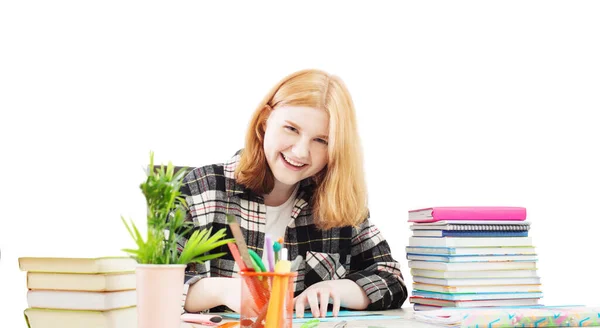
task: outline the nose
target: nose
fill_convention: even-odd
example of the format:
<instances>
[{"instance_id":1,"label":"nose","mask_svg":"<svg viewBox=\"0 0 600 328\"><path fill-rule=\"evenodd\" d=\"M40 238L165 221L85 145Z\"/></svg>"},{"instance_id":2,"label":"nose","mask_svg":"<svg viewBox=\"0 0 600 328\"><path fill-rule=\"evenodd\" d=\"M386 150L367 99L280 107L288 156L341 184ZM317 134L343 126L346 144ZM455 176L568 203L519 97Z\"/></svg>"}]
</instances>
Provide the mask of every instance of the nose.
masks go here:
<instances>
[{"instance_id":1,"label":"nose","mask_svg":"<svg viewBox=\"0 0 600 328\"><path fill-rule=\"evenodd\" d=\"M309 157L310 149L309 151L310 144L310 140L306 140L306 138L301 138L294 144L292 148L292 152L295 157L300 160L304 160L308 158Z\"/></svg>"}]
</instances>

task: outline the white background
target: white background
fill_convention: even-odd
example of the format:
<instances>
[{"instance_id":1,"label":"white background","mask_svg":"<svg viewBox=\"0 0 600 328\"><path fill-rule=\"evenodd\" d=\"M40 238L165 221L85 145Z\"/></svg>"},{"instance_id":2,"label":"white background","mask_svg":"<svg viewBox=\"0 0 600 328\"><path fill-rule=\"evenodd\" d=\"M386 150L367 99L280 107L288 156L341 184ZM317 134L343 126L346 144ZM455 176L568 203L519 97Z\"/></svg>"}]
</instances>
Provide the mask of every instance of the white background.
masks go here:
<instances>
[{"instance_id":1,"label":"white background","mask_svg":"<svg viewBox=\"0 0 600 328\"><path fill-rule=\"evenodd\" d=\"M593 1L480 1L359 4L310 2L295 5L230 3L210 7L196 2L163 3L118 1L3 1L0 7L1 208L0 327L24 327L22 311L26 308L25 272L19 271L17 259L23 256L86 256L121 255L120 249L132 245L119 216L123 215L144 225L145 205L139 187L152 149L158 162L195 166L224 161L243 145L243 137L250 115L266 92L285 75L303 68L320 68L340 76L348 85L356 105L365 157L372 217L390 243L396 259L401 262L408 284L412 283L403 250L408 240L407 210L424 207L463 205L523 206L527 208L547 304L600 305L597 263L600 191L598 110L600 106L600 3Z\"/></svg>"}]
</instances>

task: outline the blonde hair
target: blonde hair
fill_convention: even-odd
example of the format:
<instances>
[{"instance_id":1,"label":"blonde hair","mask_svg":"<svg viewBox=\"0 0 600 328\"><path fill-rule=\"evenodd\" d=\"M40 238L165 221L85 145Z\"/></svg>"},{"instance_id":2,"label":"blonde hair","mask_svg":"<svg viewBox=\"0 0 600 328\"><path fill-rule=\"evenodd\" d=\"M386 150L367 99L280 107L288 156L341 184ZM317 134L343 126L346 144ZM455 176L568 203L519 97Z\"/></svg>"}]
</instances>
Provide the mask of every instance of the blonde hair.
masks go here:
<instances>
[{"instance_id":1,"label":"blonde hair","mask_svg":"<svg viewBox=\"0 0 600 328\"><path fill-rule=\"evenodd\" d=\"M340 78L319 70L310 69L296 72L286 77L274 86L261 102L252 116L246 136L246 144L235 173L237 182L261 195L269 193L274 188L274 177L267 163L263 147L266 123L271 110L284 106L298 106L318 108L326 111L329 116L328 162L324 169L313 177L316 187L315 192L311 200L315 222L319 228L324 229L346 226L356 226L363 222L368 215L366 183L364 177L362 153L358 132L354 105L348 90Z\"/></svg>"}]
</instances>

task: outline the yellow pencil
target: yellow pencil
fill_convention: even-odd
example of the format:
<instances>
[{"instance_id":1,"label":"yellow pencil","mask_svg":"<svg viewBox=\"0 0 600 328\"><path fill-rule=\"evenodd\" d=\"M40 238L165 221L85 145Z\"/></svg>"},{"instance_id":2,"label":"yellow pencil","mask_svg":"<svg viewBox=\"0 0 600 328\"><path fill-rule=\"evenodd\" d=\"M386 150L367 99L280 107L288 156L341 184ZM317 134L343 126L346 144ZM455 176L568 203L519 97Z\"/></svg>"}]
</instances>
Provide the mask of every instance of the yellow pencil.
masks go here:
<instances>
[{"instance_id":1,"label":"yellow pencil","mask_svg":"<svg viewBox=\"0 0 600 328\"><path fill-rule=\"evenodd\" d=\"M285 314L284 304L287 293L288 277L284 276L276 275L273 280L271 295L268 306L265 328L279 328L284 327L279 323L281 323ZM275 274L289 274L291 267L291 263L287 259L287 254L286 249L282 249L282 256L275 266Z\"/></svg>"}]
</instances>

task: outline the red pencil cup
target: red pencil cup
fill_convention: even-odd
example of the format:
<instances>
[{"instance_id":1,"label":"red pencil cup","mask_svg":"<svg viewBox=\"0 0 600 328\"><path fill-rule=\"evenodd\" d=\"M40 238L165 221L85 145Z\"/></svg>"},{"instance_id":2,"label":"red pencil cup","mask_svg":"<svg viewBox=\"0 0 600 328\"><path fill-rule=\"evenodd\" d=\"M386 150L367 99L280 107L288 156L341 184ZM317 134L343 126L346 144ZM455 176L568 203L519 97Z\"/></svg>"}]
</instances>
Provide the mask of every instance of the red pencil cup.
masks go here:
<instances>
[{"instance_id":1,"label":"red pencil cup","mask_svg":"<svg viewBox=\"0 0 600 328\"><path fill-rule=\"evenodd\" d=\"M243 280L242 286L240 324L241 328L292 328L292 320L294 308L293 300L294 296L294 281L297 276L297 272L282 273L268 272L240 271L240 274Z\"/></svg>"}]
</instances>

